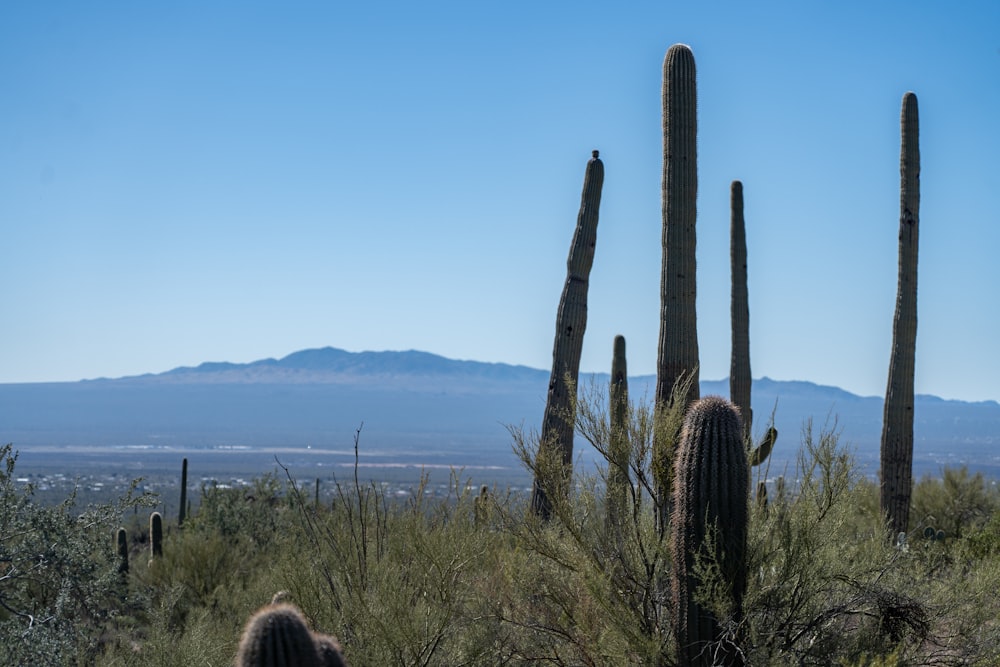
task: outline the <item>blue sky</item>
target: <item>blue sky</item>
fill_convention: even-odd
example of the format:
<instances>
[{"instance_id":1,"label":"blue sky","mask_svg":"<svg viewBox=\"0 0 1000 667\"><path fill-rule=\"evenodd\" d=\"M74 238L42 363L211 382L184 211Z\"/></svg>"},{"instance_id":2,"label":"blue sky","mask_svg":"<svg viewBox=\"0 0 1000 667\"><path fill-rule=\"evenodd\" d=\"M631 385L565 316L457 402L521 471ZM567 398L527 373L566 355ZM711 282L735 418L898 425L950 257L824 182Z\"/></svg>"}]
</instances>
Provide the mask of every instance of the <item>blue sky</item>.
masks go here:
<instances>
[{"instance_id":1,"label":"blue sky","mask_svg":"<svg viewBox=\"0 0 1000 667\"><path fill-rule=\"evenodd\" d=\"M626 335L631 373L655 373L659 302L662 58L671 43L688 43L696 56L699 94L698 307L702 378L723 379L729 371L729 183L744 181L748 239L753 376L809 380L872 396L885 392L896 285L899 202L899 111L902 94L913 89L920 100L922 166L917 391L966 400L1000 399L1000 262L1000 166L1000 2L677 3L341 2L3 3L0 12L0 382L54 381L155 372L212 360L244 362L327 345L353 350L420 349L455 358L550 366L555 317L587 159L599 148L606 170L582 369L609 370L614 334Z\"/></svg>"}]
</instances>

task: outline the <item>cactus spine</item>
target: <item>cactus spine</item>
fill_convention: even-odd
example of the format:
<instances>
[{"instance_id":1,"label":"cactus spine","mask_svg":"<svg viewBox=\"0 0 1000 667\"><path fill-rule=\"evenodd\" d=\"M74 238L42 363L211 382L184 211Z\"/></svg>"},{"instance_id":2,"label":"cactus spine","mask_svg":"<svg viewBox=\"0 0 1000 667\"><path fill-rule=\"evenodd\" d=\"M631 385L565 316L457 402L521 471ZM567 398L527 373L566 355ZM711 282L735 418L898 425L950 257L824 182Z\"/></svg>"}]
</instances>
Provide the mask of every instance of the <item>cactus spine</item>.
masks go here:
<instances>
[{"instance_id":1,"label":"cactus spine","mask_svg":"<svg viewBox=\"0 0 1000 667\"><path fill-rule=\"evenodd\" d=\"M673 590L676 613L677 662L682 665L743 664L732 636L723 632L722 621L696 602L695 593L701 582L694 570L698 558L708 558L718 565L721 583L728 585L729 611L732 620L739 623L746 584L746 550L749 492L749 469L739 414L730 402L720 397L710 396L693 404L685 417L676 458L674 504L671 520L673 559ZM722 640L719 652L705 650L708 644Z\"/></svg>"},{"instance_id":2,"label":"cactus spine","mask_svg":"<svg viewBox=\"0 0 1000 667\"><path fill-rule=\"evenodd\" d=\"M118 559L118 574L128 574L129 570L127 530L121 526L116 533L116 551Z\"/></svg>"},{"instance_id":3,"label":"cactus spine","mask_svg":"<svg viewBox=\"0 0 1000 667\"><path fill-rule=\"evenodd\" d=\"M626 350L626 342L624 336L619 335L614 338L613 355L609 392L610 410L610 427L609 462L607 482L607 527L609 535L619 535L621 525L628 500L628 491L630 484L629 468L630 456L630 443L628 431L628 388Z\"/></svg>"},{"instance_id":4,"label":"cactus spine","mask_svg":"<svg viewBox=\"0 0 1000 667\"><path fill-rule=\"evenodd\" d=\"M744 214L743 188L740 180L734 180L731 184L731 273L732 279L731 302L731 317L732 339L730 379L730 399L739 411L742 419L744 438L748 438L752 432L751 383L751 375L749 341L749 316L747 274L747 253Z\"/></svg>"},{"instance_id":5,"label":"cactus spine","mask_svg":"<svg viewBox=\"0 0 1000 667\"><path fill-rule=\"evenodd\" d=\"M182 462L181 486L180 493L180 505L178 521L178 527L182 526L186 517L187 507L187 490L188 468L188 461L185 457Z\"/></svg>"},{"instance_id":6,"label":"cactus spine","mask_svg":"<svg viewBox=\"0 0 1000 667\"><path fill-rule=\"evenodd\" d=\"M580 208L567 263L567 276L558 308L552 367L543 421L531 503L533 513L547 520L551 516L552 500L548 495L561 487L560 481L549 477L568 474L572 461L574 429L574 402L584 335L587 321L587 297L590 273L594 258L599 211L604 175L604 167L598 151L594 150L586 168ZM558 472L553 464L562 461Z\"/></svg>"},{"instance_id":7,"label":"cactus spine","mask_svg":"<svg viewBox=\"0 0 1000 667\"><path fill-rule=\"evenodd\" d=\"M153 512L150 516L149 533L150 531L151 559L162 557L163 552L162 550L163 530L162 517L159 512Z\"/></svg>"},{"instance_id":8,"label":"cactus spine","mask_svg":"<svg viewBox=\"0 0 1000 667\"><path fill-rule=\"evenodd\" d=\"M917 319L917 277L920 167L918 111L916 94L908 92L903 96L901 112L900 205L898 286L893 326L893 339L884 410L883 427L881 438L881 479L880 498L881 512L888 518L891 535L907 530L912 483L913 428L915 347Z\"/></svg>"},{"instance_id":9,"label":"cactus spine","mask_svg":"<svg viewBox=\"0 0 1000 667\"><path fill-rule=\"evenodd\" d=\"M662 415L673 402L675 385L684 380L690 381L686 395L678 398L685 406L699 398L696 293L697 105L695 62L690 48L680 43L669 47L664 60L662 97L663 113L662 232L661 303L655 400L657 412ZM660 532L665 532L669 513L673 451L677 434L658 428L654 448L658 525Z\"/></svg>"},{"instance_id":10,"label":"cactus spine","mask_svg":"<svg viewBox=\"0 0 1000 667\"><path fill-rule=\"evenodd\" d=\"M294 606L287 604L278 604L265 607L254 614L246 625L240 642L236 660L236 667L317 667L321 665L319 651L315 640L301 612Z\"/></svg>"}]
</instances>

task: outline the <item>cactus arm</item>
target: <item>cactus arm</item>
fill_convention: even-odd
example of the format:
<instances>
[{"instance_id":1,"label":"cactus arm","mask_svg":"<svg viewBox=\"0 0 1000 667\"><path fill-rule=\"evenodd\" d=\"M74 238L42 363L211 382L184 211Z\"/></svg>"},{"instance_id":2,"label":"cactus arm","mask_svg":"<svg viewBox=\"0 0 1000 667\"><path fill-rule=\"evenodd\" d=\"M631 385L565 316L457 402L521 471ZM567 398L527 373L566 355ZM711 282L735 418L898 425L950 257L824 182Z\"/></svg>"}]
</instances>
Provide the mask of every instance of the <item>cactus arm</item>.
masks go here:
<instances>
[{"instance_id":1,"label":"cactus arm","mask_svg":"<svg viewBox=\"0 0 1000 667\"><path fill-rule=\"evenodd\" d=\"M756 448L752 450L749 456L749 464L752 466L759 466L768 458L772 451L775 444L778 433L774 426L769 427L764 437Z\"/></svg>"}]
</instances>

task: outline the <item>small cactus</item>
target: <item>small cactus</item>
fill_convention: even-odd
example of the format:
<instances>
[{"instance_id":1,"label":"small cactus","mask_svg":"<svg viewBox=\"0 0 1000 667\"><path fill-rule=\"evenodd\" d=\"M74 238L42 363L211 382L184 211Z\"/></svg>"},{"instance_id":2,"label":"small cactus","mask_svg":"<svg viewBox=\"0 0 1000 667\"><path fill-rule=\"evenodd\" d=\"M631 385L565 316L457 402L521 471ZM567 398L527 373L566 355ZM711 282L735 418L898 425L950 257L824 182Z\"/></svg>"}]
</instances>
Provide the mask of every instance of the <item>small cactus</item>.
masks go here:
<instances>
[{"instance_id":1,"label":"small cactus","mask_svg":"<svg viewBox=\"0 0 1000 667\"><path fill-rule=\"evenodd\" d=\"M162 515L158 512L153 512L150 516L149 530L150 536L151 554L151 558L155 560L163 555L162 545L163 537L163 532Z\"/></svg>"},{"instance_id":2,"label":"small cactus","mask_svg":"<svg viewBox=\"0 0 1000 667\"><path fill-rule=\"evenodd\" d=\"M339 642L333 636L314 633L314 639L320 658L320 664L324 667L347 667L347 662L343 654L343 650Z\"/></svg>"},{"instance_id":3,"label":"small cactus","mask_svg":"<svg viewBox=\"0 0 1000 667\"><path fill-rule=\"evenodd\" d=\"M931 526L927 526L924 530L924 537L930 540L934 540L936 533L935 529Z\"/></svg>"},{"instance_id":4,"label":"small cactus","mask_svg":"<svg viewBox=\"0 0 1000 667\"><path fill-rule=\"evenodd\" d=\"M479 494L474 501L474 525L478 528L484 527L487 523L489 517L490 503L489 490L486 485L482 485Z\"/></svg>"},{"instance_id":5,"label":"small cactus","mask_svg":"<svg viewBox=\"0 0 1000 667\"><path fill-rule=\"evenodd\" d=\"M610 435L606 501L606 527L609 534L620 535L620 526L628 500L628 490L631 484L629 471L630 459L630 444L628 432L628 387L625 336L617 335L614 340L610 385L609 389L610 411Z\"/></svg>"},{"instance_id":6,"label":"small cactus","mask_svg":"<svg viewBox=\"0 0 1000 667\"><path fill-rule=\"evenodd\" d=\"M305 619L297 608L288 604L268 605L259 610L251 617L246 625L240 642L235 664L239 667L323 667L317 645Z\"/></svg>"},{"instance_id":7,"label":"small cactus","mask_svg":"<svg viewBox=\"0 0 1000 667\"><path fill-rule=\"evenodd\" d=\"M758 483L757 492L757 501L758 505L761 509L766 511L768 506L767 489L766 483L762 481Z\"/></svg>"},{"instance_id":8,"label":"small cactus","mask_svg":"<svg viewBox=\"0 0 1000 667\"><path fill-rule=\"evenodd\" d=\"M693 404L684 419L675 465L674 509L671 519L673 559L673 590L676 613L675 634L678 664L687 665L742 665L741 654L732 637L723 631L724 619L718 618L696 600L696 590L703 583L696 572L697 560L707 557L717 564L722 581L728 585L728 618L738 624L741 618L747 578L746 553L750 471L738 411L728 400L711 395ZM722 641L719 652L712 656L706 649L708 644Z\"/></svg>"},{"instance_id":9,"label":"small cactus","mask_svg":"<svg viewBox=\"0 0 1000 667\"><path fill-rule=\"evenodd\" d=\"M116 536L116 551L118 559L118 573L123 574L129 574L128 543L127 532L124 527L120 527L117 531Z\"/></svg>"},{"instance_id":10,"label":"small cactus","mask_svg":"<svg viewBox=\"0 0 1000 667\"><path fill-rule=\"evenodd\" d=\"M182 526L185 520L188 509L187 496L188 464L187 458L183 458L182 465L180 496L180 506L178 520L178 527Z\"/></svg>"}]
</instances>

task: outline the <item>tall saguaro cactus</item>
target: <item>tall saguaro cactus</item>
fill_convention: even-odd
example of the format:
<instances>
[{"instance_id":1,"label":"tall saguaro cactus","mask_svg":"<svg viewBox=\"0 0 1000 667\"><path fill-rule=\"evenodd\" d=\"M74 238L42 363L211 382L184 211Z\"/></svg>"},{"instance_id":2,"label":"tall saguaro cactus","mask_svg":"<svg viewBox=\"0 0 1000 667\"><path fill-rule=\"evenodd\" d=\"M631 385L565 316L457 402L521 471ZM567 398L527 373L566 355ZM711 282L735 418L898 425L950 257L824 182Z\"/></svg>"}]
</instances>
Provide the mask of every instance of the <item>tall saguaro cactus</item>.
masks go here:
<instances>
[{"instance_id":1,"label":"tall saguaro cactus","mask_svg":"<svg viewBox=\"0 0 1000 667\"><path fill-rule=\"evenodd\" d=\"M728 611L735 624L740 621L747 579L746 552L749 492L749 469L740 418L735 407L723 398L710 396L693 404L685 417L676 459L674 501L671 523L673 558L673 592L676 612L675 631L678 665L739 665L743 663L732 635L726 636L722 623L724 619L718 618L696 600L697 587L704 582L699 578L696 563L705 558L717 565L721 583L728 585ZM708 645L716 642L718 650L707 650Z\"/></svg>"},{"instance_id":2,"label":"tall saguaro cactus","mask_svg":"<svg viewBox=\"0 0 1000 667\"><path fill-rule=\"evenodd\" d=\"M687 380L686 395L677 397L685 406L699 397L696 300L697 103L695 62L690 47L676 43L668 49L663 65L662 105L663 109L662 238L661 303L655 402L660 423L667 409L673 406L675 385ZM671 485L673 450L677 434L666 428L658 428L654 444L654 472L657 496L658 527L662 534L666 529Z\"/></svg>"},{"instance_id":3,"label":"tall saguaro cactus","mask_svg":"<svg viewBox=\"0 0 1000 667\"><path fill-rule=\"evenodd\" d=\"M604 167L598 151L594 150L586 168L578 219L567 262L567 275L557 312L552 368L542 426L531 504L531 511L546 520L551 516L552 501L548 494L561 487L561 478L568 474L572 461L574 430L574 401L587 316L587 298L590 272L593 264L600 204L604 175Z\"/></svg>"},{"instance_id":4,"label":"tall saguaro cactus","mask_svg":"<svg viewBox=\"0 0 1000 667\"><path fill-rule=\"evenodd\" d=\"M907 531L912 482L914 384L915 349L917 318L917 276L920 181L919 131L917 98L914 93L908 92L903 96L901 113L900 204L898 288L893 325L893 340L886 394L881 442L881 482L880 503L882 512L889 519L891 535Z\"/></svg>"},{"instance_id":5,"label":"tall saguaro cactus","mask_svg":"<svg viewBox=\"0 0 1000 667\"><path fill-rule=\"evenodd\" d=\"M609 534L620 535L619 527L623 519L628 500L628 491L630 484L629 466L631 450L628 429L628 388L626 350L626 342L624 336L619 335L614 338L613 355L609 392L610 412L610 427L609 460L607 484L607 526Z\"/></svg>"},{"instance_id":6,"label":"tall saguaro cactus","mask_svg":"<svg viewBox=\"0 0 1000 667\"><path fill-rule=\"evenodd\" d=\"M752 432L751 383L751 373L749 339L749 317L747 271L747 252L744 213L743 187L741 181L735 179L731 184L731 272L732 280L731 303L731 317L732 339L730 379L730 398L739 411L742 419L744 438L748 438Z\"/></svg>"}]
</instances>

